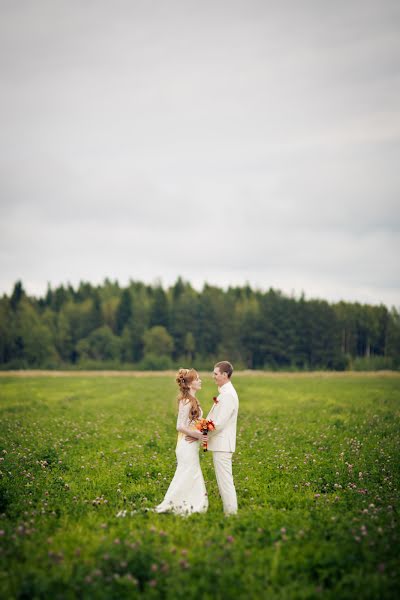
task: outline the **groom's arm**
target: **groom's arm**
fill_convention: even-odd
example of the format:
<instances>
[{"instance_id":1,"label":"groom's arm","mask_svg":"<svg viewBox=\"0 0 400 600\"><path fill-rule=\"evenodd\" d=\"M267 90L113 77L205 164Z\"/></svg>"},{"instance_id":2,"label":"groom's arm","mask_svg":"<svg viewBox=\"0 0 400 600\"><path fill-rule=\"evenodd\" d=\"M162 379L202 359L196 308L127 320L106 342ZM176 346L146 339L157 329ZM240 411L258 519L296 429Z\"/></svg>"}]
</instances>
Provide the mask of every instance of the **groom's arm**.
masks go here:
<instances>
[{"instance_id":1,"label":"groom's arm","mask_svg":"<svg viewBox=\"0 0 400 600\"><path fill-rule=\"evenodd\" d=\"M221 398L217 413L213 419L212 419L215 425L215 433L222 431L227 424L235 411L235 401L234 397L227 393L223 398ZM213 434L214 432L209 432Z\"/></svg>"}]
</instances>

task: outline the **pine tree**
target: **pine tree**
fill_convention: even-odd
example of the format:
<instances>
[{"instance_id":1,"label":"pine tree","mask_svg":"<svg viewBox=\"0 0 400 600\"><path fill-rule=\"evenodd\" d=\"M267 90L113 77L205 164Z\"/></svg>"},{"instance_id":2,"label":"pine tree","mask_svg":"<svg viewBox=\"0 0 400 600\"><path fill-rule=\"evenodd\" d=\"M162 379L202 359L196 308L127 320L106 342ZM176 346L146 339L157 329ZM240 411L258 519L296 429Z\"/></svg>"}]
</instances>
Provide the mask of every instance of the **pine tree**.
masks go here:
<instances>
[{"instance_id":1,"label":"pine tree","mask_svg":"<svg viewBox=\"0 0 400 600\"><path fill-rule=\"evenodd\" d=\"M10 303L12 310L16 310L21 300L25 294L21 281L17 281L15 285L11 296Z\"/></svg>"},{"instance_id":2,"label":"pine tree","mask_svg":"<svg viewBox=\"0 0 400 600\"><path fill-rule=\"evenodd\" d=\"M165 292L160 285L154 291L151 305L150 309L150 313L149 326L152 327L159 325L164 327L168 330L169 323L169 319L168 300Z\"/></svg>"},{"instance_id":3,"label":"pine tree","mask_svg":"<svg viewBox=\"0 0 400 600\"><path fill-rule=\"evenodd\" d=\"M120 302L117 309L116 316L116 332L120 336L124 328L129 322L132 317L132 300L131 295L129 289L125 289L122 293Z\"/></svg>"}]
</instances>

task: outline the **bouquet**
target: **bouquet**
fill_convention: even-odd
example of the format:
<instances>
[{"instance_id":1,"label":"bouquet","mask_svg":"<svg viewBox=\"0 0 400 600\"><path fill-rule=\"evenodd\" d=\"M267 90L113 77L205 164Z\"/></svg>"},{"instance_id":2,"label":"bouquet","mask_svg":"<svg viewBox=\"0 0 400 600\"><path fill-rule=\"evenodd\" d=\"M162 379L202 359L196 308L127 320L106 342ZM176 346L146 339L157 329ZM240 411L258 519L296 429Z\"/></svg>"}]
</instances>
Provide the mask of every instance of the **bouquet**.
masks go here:
<instances>
[{"instance_id":1,"label":"bouquet","mask_svg":"<svg viewBox=\"0 0 400 600\"><path fill-rule=\"evenodd\" d=\"M212 431L215 430L215 426L212 420L208 420L203 418L198 420L197 421L195 427L200 431L201 431L203 435L207 436L208 432L208 431ZM206 452L207 450L207 439L204 439L202 447L203 447L203 451Z\"/></svg>"}]
</instances>

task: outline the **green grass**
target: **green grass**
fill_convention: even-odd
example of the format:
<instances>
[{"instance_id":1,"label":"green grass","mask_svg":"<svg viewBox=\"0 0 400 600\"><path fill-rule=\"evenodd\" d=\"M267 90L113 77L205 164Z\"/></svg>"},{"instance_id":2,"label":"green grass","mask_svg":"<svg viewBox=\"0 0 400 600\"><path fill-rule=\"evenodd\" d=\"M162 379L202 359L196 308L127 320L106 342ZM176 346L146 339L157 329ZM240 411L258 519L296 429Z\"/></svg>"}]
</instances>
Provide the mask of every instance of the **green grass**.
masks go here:
<instances>
[{"instance_id":1,"label":"green grass","mask_svg":"<svg viewBox=\"0 0 400 600\"><path fill-rule=\"evenodd\" d=\"M399 531L398 526L400 377L395 375L315 375L237 376L234 381L240 397L237 451L234 456L234 474L240 510L236 517L224 518L212 467L211 452L200 456L210 500L209 513L184 518L145 512L145 508L159 504L175 471L175 386L173 376L141 377L118 376L28 377L4 376L0 378L0 514L0 597L5 598L183 598L269 598L273 599L352 598L393 598L399 585ZM205 375L199 398L205 411L211 406L215 388ZM125 517L115 516L125 510Z\"/></svg>"}]
</instances>

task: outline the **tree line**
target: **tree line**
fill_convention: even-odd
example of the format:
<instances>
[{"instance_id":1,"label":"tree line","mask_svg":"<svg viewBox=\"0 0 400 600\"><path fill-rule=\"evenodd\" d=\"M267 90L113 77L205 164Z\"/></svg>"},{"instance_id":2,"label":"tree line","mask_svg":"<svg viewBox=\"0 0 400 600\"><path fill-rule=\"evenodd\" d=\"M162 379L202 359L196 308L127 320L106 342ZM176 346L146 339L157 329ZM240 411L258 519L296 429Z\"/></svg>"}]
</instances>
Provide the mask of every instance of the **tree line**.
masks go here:
<instances>
[{"instance_id":1,"label":"tree line","mask_svg":"<svg viewBox=\"0 0 400 600\"><path fill-rule=\"evenodd\" d=\"M133 280L125 288L107 278L99 287L83 281L75 288L70 285L49 288L44 296L38 298L26 295L21 281L17 281L10 296L4 295L0 300L0 368L119 368L164 369L184 365L192 365L200 369L210 369L215 360L227 359L234 363L236 368L297 370L328 369L332 370L390 368L398 369L400 365L400 314L395 308L347 302L330 303L324 300L288 296L278 290L259 291L247 286L224 289L205 284L201 291L196 291L190 283L178 278L175 284L166 289L160 284L148 285Z\"/></svg>"}]
</instances>

